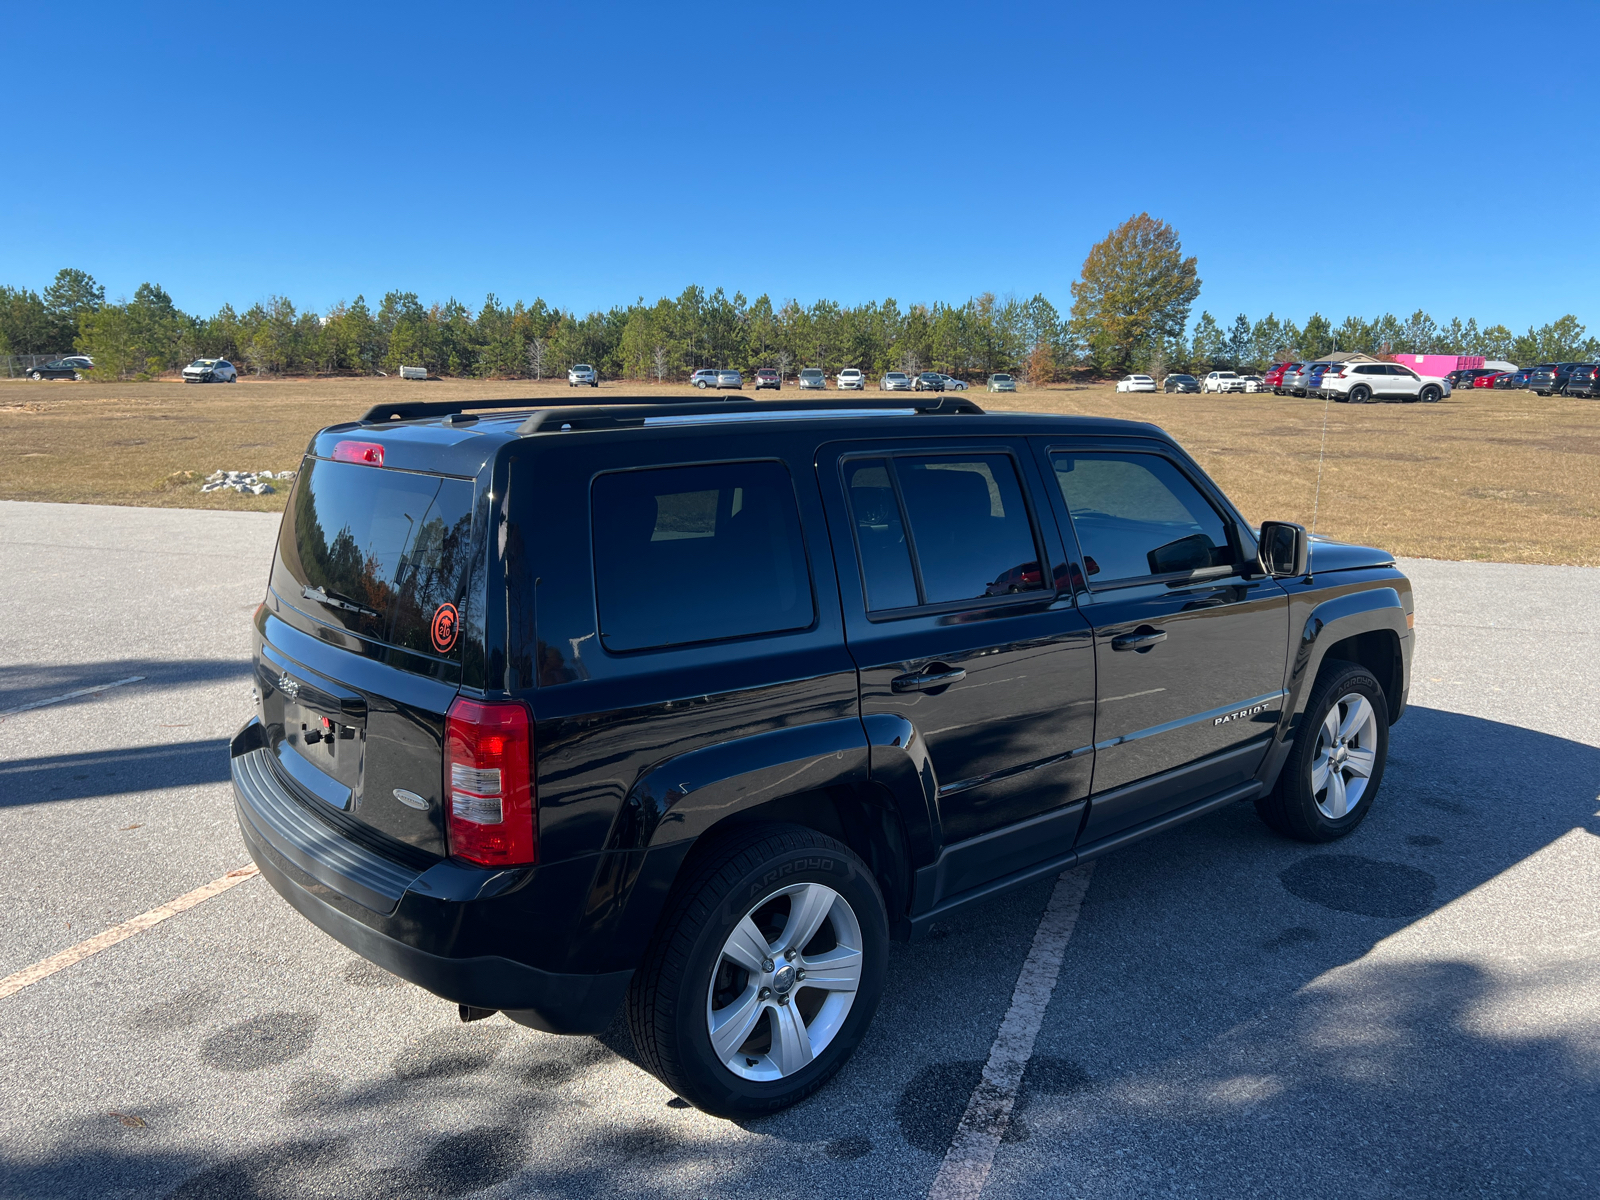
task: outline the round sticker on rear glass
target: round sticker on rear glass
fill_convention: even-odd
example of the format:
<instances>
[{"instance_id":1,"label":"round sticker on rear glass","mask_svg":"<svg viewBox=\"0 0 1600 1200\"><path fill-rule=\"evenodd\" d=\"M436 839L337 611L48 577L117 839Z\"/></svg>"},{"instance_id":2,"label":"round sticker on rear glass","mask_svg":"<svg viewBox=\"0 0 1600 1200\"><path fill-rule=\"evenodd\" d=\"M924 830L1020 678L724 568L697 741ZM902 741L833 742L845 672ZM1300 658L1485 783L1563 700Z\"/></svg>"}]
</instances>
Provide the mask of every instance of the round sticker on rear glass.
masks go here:
<instances>
[{"instance_id":1,"label":"round sticker on rear glass","mask_svg":"<svg viewBox=\"0 0 1600 1200\"><path fill-rule=\"evenodd\" d=\"M434 615L431 626L431 635L433 644L438 652L446 653L454 646L458 632L458 614L454 605L447 603L439 606Z\"/></svg>"}]
</instances>

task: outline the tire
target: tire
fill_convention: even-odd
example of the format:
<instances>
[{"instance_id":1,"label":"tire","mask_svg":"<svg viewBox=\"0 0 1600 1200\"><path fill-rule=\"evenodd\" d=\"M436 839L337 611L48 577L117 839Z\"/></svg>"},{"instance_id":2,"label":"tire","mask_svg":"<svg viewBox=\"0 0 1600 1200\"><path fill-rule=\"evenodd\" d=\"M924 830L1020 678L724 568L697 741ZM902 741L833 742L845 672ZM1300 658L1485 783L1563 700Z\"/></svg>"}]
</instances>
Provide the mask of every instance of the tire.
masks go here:
<instances>
[{"instance_id":1,"label":"tire","mask_svg":"<svg viewBox=\"0 0 1600 1200\"><path fill-rule=\"evenodd\" d=\"M31 373L31 378L35 381L43 381L44 377L42 373L36 370Z\"/></svg>"},{"instance_id":2,"label":"tire","mask_svg":"<svg viewBox=\"0 0 1600 1200\"><path fill-rule=\"evenodd\" d=\"M1365 404L1370 400L1372 392L1365 386L1358 386L1350 390L1348 399L1351 404Z\"/></svg>"},{"instance_id":3,"label":"tire","mask_svg":"<svg viewBox=\"0 0 1600 1200\"><path fill-rule=\"evenodd\" d=\"M75 371L73 375L74 381L83 381L83 375L79 372Z\"/></svg>"},{"instance_id":4,"label":"tire","mask_svg":"<svg viewBox=\"0 0 1600 1200\"><path fill-rule=\"evenodd\" d=\"M230 384L236 384L238 381L237 375L233 375L226 379L225 383L226 382Z\"/></svg>"},{"instance_id":5,"label":"tire","mask_svg":"<svg viewBox=\"0 0 1600 1200\"><path fill-rule=\"evenodd\" d=\"M888 939L887 918L878 885L862 861L840 842L800 825L770 825L752 828L712 846L689 861L666 904L662 921L630 986L626 1007L630 1031L642 1064L682 1098L709 1113L727 1117L753 1116L786 1108L818 1090L838 1071L859 1043L879 1002L885 978ZM812 899L815 933L797 955L784 958L783 928L795 911L788 906L795 896ZM831 958L836 980L855 988L822 989L799 980L807 962L813 974ZM720 1011L723 1028L746 1032L743 1042L725 1047L727 1059L714 1048L711 1025ZM755 969L739 966L730 949Z\"/></svg>"},{"instance_id":6,"label":"tire","mask_svg":"<svg viewBox=\"0 0 1600 1200\"><path fill-rule=\"evenodd\" d=\"M1257 812L1270 829L1302 842L1329 842L1348 835L1362 822L1371 808L1381 783L1388 748L1389 718L1385 696L1376 678L1364 667L1348 661L1332 660L1323 665L1292 747L1273 790L1256 801ZM1329 751L1353 748L1341 765L1329 770ZM1320 770L1323 786L1315 787Z\"/></svg>"},{"instance_id":7,"label":"tire","mask_svg":"<svg viewBox=\"0 0 1600 1200\"><path fill-rule=\"evenodd\" d=\"M696 383L697 388L701 390L705 390L707 386L706 382L703 380L701 380Z\"/></svg>"},{"instance_id":8,"label":"tire","mask_svg":"<svg viewBox=\"0 0 1600 1200\"><path fill-rule=\"evenodd\" d=\"M1438 387L1434 385L1428 385L1423 388L1419 395L1420 401L1424 403L1437 403L1441 398L1442 393Z\"/></svg>"}]
</instances>

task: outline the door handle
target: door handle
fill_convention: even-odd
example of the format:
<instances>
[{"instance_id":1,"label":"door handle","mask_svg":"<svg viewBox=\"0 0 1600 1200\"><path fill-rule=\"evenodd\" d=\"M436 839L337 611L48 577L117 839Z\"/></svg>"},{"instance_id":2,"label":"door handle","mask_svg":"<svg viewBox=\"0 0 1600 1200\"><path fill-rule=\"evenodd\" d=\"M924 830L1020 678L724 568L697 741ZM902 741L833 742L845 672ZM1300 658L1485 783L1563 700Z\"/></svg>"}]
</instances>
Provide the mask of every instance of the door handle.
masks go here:
<instances>
[{"instance_id":1,"label":"door handle","mask_svg":"<svg viewBox=\"0 0 1600 1200\"><path fill-rule=\"evenodd\" d=\"M1130 650L1142 652L1167 639L1167 631L1155 630L1148 630L1117 636L1112 639L1112 648L1116 651L1126 651Z\"/></svg>"},{"instance_id":2,"label":"door handle","mask_svg":"<svg viewBox=\"0 0 1600 1200\"><path fill-rule=\"evenodd\" d=\"M893 692L900 693L916 691L932 691L946 687L964 678L967 672L962 668L950 668L940 663L921 672L900 675L891 680L891 685Z\"/></svg>"}]
</instances>

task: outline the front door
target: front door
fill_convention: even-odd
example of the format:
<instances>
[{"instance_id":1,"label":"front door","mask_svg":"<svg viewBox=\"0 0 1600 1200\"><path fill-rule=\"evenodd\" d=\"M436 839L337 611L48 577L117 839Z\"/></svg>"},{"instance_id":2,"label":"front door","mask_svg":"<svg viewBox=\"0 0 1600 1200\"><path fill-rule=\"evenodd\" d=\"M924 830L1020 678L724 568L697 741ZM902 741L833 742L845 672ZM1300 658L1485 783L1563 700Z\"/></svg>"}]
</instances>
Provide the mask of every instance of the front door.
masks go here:
<instances>
[{"instance_id":1,"label":"front door","mask_svg":"<svg viewBox=\"0 0 1600 1200\"><path fill-rule=\"evenodd\" d=\"M1094 707L1093 636L1069 589L1057 591L1058 568L1064 561L1056 523L1034 511L1041 480L1025 439L930 440L825 447L818 463L839 570L849 649L859 668L862 713L867 722L903 720L924 741L937 777L938 841L946 846L1051 813L1060 817L1027 842L1039 861L1071 848L1091 778ZM997 875L1024 864L992 857Z\"/></svg>"},{"instance_id":2,"label":"front door","mask_svg":"<svg viewBox=\"0 0 1600 1200\"><path fill-rule=\"evenodd\" d=\"M1250 779L1259 766L1283 705L1288 639L1288 594L1256 565L1254 542L1240 520L1191 466L1156 448L1123 449L1112 443L1051 445L1046 455L1065 522L1075 531L1089 593L1081 609L1094 627L1098 685L1095 765L1089 817L1080 842L1089 843Z\"/></svg>"}]
</instances>

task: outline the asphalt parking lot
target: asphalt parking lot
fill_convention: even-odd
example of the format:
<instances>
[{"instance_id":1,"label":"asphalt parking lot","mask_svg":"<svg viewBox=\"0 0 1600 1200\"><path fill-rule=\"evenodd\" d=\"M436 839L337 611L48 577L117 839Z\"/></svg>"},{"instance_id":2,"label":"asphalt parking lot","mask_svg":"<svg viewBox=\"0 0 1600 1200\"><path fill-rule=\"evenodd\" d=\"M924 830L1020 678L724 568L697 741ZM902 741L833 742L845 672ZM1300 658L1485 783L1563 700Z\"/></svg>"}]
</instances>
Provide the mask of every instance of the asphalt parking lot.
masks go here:
<instances>
[{"instance_id":1,"label":"asphalt parking lot","mask_svg":"<svg viewBox=\"0 0 1600 1200\"><path fill-rule=\"evenodd\" d=\"M1418 645L1411 710L1396 728L1379 806L1352 839L1318 848L1275 839L1242 804L1097 863L984 1196L1600 1196L1600 569L1407 561L1416 588ZM741 1124L705 1117L633 1065L626 1033L562 1040L494 1019L461 1026L453 1007L368 965L312 928L256 877L2 999L0 1012L0 1196L239 1197L926 1195L981 1073L1052 887L1041 883L894 951L885 998L865 1044L832 1086L784 1115ZM0 979L245 865L227 781L226 740L250 711L245 630L265 583L277 515L0 503ZM124 679L135 681L39 708L25 705Z\"/></svg>"}]
</instances>

